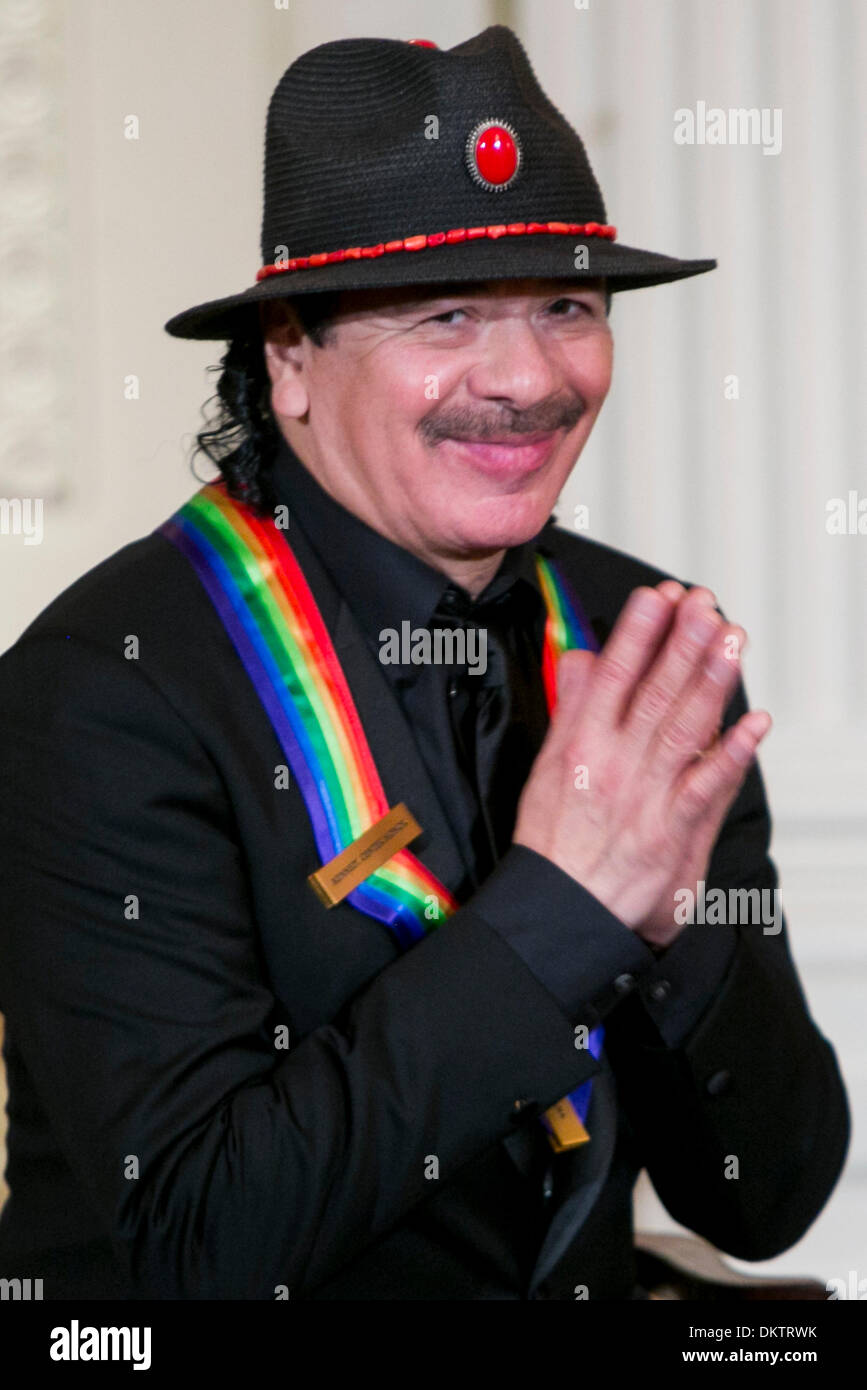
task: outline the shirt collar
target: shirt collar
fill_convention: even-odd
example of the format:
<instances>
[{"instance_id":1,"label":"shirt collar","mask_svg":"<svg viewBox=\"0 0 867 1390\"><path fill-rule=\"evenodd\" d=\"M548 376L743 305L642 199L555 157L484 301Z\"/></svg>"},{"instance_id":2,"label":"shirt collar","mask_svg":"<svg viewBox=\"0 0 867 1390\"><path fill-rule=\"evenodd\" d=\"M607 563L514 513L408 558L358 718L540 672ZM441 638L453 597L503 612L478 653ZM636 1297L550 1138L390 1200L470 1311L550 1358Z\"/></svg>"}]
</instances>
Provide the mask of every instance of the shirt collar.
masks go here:
<instances>
[{"instance_id":1,"label":"shirt collar","mask_svg":"<svg viewBox=\"0 0 867 1390\"><path fill-rule=\"evenodd\" d=\"M474 602L466 590L407 550L377 532L327 493L282 436L273 469L274 493L279 501L286 503L371 641L378 642L381 629L394 627L407 618L415 627L428 625L449 588L457 595L445 606L457 615L469 616L480 607L499 598L519 582L531 587L539 603L544 604L536 570L535 551L545 547L542 538L554 519L553 515L536 537L507 550L496 574Z\"/></svg>"}]
</instances>

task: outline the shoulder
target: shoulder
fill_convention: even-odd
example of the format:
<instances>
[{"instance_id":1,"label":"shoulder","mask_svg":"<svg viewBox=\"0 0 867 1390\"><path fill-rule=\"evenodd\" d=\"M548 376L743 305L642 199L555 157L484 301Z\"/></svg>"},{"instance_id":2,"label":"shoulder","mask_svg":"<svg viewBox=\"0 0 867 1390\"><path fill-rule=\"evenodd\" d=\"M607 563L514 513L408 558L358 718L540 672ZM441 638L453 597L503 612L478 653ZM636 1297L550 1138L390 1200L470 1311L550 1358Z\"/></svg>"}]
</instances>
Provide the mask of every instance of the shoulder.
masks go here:
<instances>
[{"instance_id":1,"label":"shoulder","mask_svg":"<svg viewBox=\"0 0 867 1390\"><path fill-rule=\"evenodd\" d=\"M655 586L667 579L675 579L686 588L692 587L691 582L644 560L596 540L568 531L555 524L547 526L540 537L540 548L547 550L572 586L590 620L601 625L607 634L632 591L639 586Z\"/></svg>"},{"instance_id":2,"label":"shoulder","mask_svg":"<svg viewBox=\"0 0 867 1390\"><path fill-rule=\"evenodd\" d=\"M189 562L164 536L155 531L149 535L126 545L110 555L75 580L44 608L22 633L18 641L23 642L57 633L87 638L113 649L138 625L174 624L201 610L202 589Z\"/></svg>"},{"instance_id":3,"label":"shoulder","mask_svg":"<svg viewBox=\"0 0 867 1390\"><path fill-rule=\"evenodd\" d=\"M158 530L115 551L73 582L44 608L0 659L0 703L5 711L39 693L39 707L79 700L93 709L119 708L125 701L145 697L144 686L149 687L154 710L167 703L191 722L203 702L218 701L233 670L233 649L209 596L190 561Z\"/></svg>"}]
</instances>

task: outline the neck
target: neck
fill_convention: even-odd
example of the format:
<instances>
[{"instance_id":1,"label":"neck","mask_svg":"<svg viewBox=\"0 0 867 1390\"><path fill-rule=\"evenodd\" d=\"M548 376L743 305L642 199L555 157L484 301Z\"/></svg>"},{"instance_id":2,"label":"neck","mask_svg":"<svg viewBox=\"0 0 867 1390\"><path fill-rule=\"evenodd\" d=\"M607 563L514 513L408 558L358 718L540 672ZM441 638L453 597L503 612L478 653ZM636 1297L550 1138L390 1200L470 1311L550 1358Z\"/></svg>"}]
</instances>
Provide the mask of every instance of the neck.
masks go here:
<instances>
[{"instance_id":1,"label":"neck","mask_svg":"<svg viewBox=\"0 0 867 1390\"><path fill-rule=\"evenodd\" d=\"M441 571L454 583L468 592L473 599L477 598L496 575L505 554L505 549L492 554L486 553L482 556L457 559L451 557L447 559L433 558L423 555L418 556Z\"/></svg>"},{"instance_id":2,"label":"neck","mask_svg":"<svg viewBox=\"0 0 867 1390\"><path fill-rule=\"evenodd\" d=\"M424 563L438 570L454 583L464 589L473 599L477 598L495 576L506 553L505 549L462 555L438 552L428 544L425 536L417 535L405 537L394 534L380 524L380 517L371 505L369 494L361 492L356 496L344 486L335 487L327 469L311 465L301 454L296 444L292 442L288 430L284 430L284 438L300 464L313 476L321 488L343 507L392 542L413 554Z\"/></svg>"}]
</instances>

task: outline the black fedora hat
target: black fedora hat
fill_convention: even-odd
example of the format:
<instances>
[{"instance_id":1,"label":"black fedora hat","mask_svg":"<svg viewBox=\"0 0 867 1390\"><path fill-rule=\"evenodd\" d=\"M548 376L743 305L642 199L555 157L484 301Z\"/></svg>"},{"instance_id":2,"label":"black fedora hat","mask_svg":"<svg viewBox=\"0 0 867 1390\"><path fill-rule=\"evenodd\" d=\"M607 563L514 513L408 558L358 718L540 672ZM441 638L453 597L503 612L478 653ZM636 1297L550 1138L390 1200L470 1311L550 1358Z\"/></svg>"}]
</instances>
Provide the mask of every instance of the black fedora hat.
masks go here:
<instances>
[{"instance_id":1,"label":"black fedora hat","mask_svg":"<svg viewBox=\"0 0 867 1390\"><path fill-rule=\"evenodd\" d=\"M316 46L289 66L272 95L266 125L261 263L255 284L239 293L198 305L173 317L164 327L173 336L196 339L230 339L262 300L325 291L512 278L607 277L609 291L633 289L697 275L714 268L716 260L684 260L623 245L608 222L602 195L579 136L542 91L518 37L506 26L495 25L446 51L425 40L345 39Z\"/></svg>"}]
</instances>

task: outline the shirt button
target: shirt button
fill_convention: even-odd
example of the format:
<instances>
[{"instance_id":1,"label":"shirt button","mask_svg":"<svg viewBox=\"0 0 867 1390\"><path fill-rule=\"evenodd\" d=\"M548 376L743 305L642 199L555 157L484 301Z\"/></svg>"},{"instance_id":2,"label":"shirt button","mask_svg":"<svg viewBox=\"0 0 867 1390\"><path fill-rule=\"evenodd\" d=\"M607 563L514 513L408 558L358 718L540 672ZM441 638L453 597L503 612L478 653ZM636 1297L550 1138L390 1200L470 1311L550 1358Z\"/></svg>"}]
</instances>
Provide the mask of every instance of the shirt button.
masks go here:
<instances>
[{"instance_id":1,"label":"shirt button","mask_svg":"<svg viewBox=\"0 0 867 1390\"><path fill-rule=\"evenodd\" d=\"M613 985L615 992L619 995L627 995L634 987L636 982L634 975L627 973L623 973L614 980Z\"/></svg>"},{"instance_id":2,"label":"shirt button","mask_svg":"<svg viewBox=\"0 0 867 1390\"><path fill-rule=\"evenodd\" d=\"M650 988L648 992L651 999L656 1002L661 1002L668 996L671 990L671 986L669 981L663 979L658 981Z\"/></svg>"},{"instance_id":3,"label":"shirt button","mask_svg":"<svg viewBox=\"0 0 867 1390\"><path fill-rule=\"evenodd\" d=\"M452 680L448 687L448 695L453 698L457 696L458 690L458 686L456 681Z\"/></svg>"},{"instance_id":4,"label":"shirt button","mask_svg":"<svg viewBox=\"0 0 867 1390\"><path fill-rule=\"evenodd\" d=\"M715 1073L707 1080L705 1089L709 1095L716 1096L727 1093L731 1088L731 1073L724 1069Z\"/></svg>"}]
</instances>

